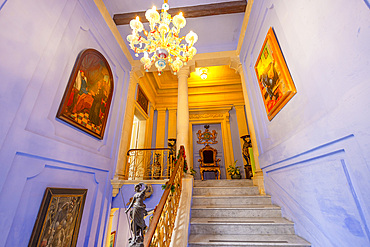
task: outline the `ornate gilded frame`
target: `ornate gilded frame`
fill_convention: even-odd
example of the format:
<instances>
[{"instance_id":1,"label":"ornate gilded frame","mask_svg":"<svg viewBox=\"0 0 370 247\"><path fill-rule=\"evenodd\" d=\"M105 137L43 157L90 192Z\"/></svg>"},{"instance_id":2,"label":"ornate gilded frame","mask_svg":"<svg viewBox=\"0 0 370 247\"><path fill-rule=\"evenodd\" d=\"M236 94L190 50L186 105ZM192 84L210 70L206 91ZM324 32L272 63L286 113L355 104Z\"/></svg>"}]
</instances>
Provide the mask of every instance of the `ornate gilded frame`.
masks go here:
<instances>
[{"instance_id":1,"label":"ornate gilded frame","mask_svg":"<svg viewBox=\"0 0 370 247\"><path fill-rule=\"evenodd\" d=\"M109 64L103 55L98 51L94 49L86 49L81 51L77 58L71 74L56 117L73 126L99 139L103 139L110 108L114 87L113 76Z\"/></svg>"},{"instance_id":2,"label":"ornate gilded frame","mask_svg":"<svg viewBox=\"0 0 370 247\"><path fill-rule=\"evenodd\" d=\"M48 246L46 245L54 246L60 237L63 237L63 242L70 246L76 246L84 206L87 192L87 189L56 188L47 187L45 191L44 195L28 246Z\"/></svg>"},{"instance_id":3,"label":"ornate gilded frame","mask_svg":"<svg viewBox=\"0 0 370 247\"><path fill-rule=\"evenodd\" d=\"M255 65L255 70L267 115L270 122L277 114L297 92L283 55L272 27L270 27Z\"/></svg>"}]
</instances>

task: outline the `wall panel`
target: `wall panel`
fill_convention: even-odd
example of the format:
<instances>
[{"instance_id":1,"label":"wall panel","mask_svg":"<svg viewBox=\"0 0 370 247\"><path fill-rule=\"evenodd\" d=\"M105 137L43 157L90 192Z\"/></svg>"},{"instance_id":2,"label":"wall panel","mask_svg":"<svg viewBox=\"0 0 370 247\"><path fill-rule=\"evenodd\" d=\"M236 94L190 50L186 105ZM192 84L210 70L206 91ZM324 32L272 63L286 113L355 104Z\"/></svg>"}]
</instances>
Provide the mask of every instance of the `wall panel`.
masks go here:
<instances>
[{"instance_id":1,"label":"wall panel","mask_svg":"<svg viewBox=\"0 0 370 247\"><path fill-rule=\"evenodd\" d=\"M84 188L88 190L77 246L102 246L111 205L111 189L110 180L113 176L126 104L130 65L95 4L91 1L82 0L60 1L39 0L28 2L13 0L5 3L0 10L0 52L5 59L0 60L0 72L2 79L0 86L0 104L2 116L0 122L0 246L27 246L46 187ZM56 114L77 57L80 51L91 47L102 53L107 60L112 70L114 81L114 91L106 128L103 140L99 140L57 119Z\"/></svg>"},{"instance_id":2,"label":"wall panel","mask_svg":"<svg viewBox=\"0 0 370 247\"><path fill-rule=\"evenodd\" d=\"M370 89L367 73L370 53L368 42L370 40L369 9L364 1L356 1L349 4L345 1L313 1L302 3L298 1L278 1L265 0L254 2L240 56L246 80L245 82L252 112L259 152L259 162L265 176L266 193L271 194L273 201L282 207L283 215L294 221L297 234L303 236L315 246L368 246L370 242L369 223L370 217L369 171L370 156L367 151L370 144L370 133L368 107L370 100L367 93ZM254 69L255 62L270 26L274 29L276 36L297 90L296 94L272 121L268 121Z\"/></svg>"}]
</instances>

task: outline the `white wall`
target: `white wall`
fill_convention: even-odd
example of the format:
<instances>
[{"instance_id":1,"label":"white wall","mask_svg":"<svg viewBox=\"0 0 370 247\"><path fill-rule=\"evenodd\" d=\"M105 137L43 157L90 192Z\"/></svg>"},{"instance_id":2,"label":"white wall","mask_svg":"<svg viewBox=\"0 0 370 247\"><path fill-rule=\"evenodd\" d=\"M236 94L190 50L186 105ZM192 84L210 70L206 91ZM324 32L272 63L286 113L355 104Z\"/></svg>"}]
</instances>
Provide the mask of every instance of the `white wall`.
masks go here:
<instances>
[{"instance_id":1,"label":"white wall","mask_svg":"<svg viewBox=\"0 0 370 247\"><path fill-rule=\"evenodd\" d=\"M111 203L111 189L110 180L113 176L123 119L130 66L93 1L79 0L60 0L56 1L40 0L29 1L14 0L1 2L0 11L0 73L1 77L0 92L0 246L27 246L46 187L88 188L77 246L102 246ZM56 119L56 114L77 56L85 48L94 48L104 55L112 69L114 81L114 91L104 139L99 140L63 122Z\"/></svg>"},{"instance_id":2,"label":"white wall","mask_svg":"<svg viewBox=\"0 0 370 247\"><path fill-rule=\"evenodd\" d=\"M370 85L369 73L370 69L370 10L367 2L361 0L351 1L318 0L306 1L277 1L266 0L254 2L240 57L243 65L258 143L260 165L264 173L266 192L272 195L273 202L282 206L283 215L295 222L296 232L311 242L313 246L370 246L369 224L370 220L370 173L369 169L370 157L370 112L368 108ZM280 46L298 92L271 122L267 118L254 69L254 65L270 26L274 29Z\"/></svg>"}]
</instances>

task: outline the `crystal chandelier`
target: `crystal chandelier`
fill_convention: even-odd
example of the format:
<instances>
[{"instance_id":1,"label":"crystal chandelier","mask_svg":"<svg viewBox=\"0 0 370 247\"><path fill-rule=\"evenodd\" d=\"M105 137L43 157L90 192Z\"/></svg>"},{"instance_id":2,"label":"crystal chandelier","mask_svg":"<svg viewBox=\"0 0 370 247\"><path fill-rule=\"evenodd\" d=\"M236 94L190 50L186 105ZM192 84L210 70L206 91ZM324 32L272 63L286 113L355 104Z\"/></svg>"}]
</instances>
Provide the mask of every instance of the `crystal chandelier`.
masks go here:
<instances>
[{"instance_id":1,"label":"crystal chandelier","mask_svg":"<svg viewBox=\"0 0 370 247\"><path fill-rule=\"evenodd\" d=\"M171 67L174 73L178 72L180 68L193 58L197 51L193 46L198 39L197 34L191 31L184 37L179 37L180 29L186 25L186 21L181 12L172 18L168 12L169 6L166 0L162 6L161 14L158 13L155 6L151 9L148 9L145 14L146 19L149 21L150 31L146 31L143 26L138 17L130 21L130 26L133 30L131 34L126 37L129 42L130 48L135 52L135 56L138 57L141 52L143 56L140 60L144 65L145 70L148 72L154 62L160 76L167 63ZM180 44L185 38L186 44ZM142 31L145 35L139 35Z\"/></svg>"}]
</instances>

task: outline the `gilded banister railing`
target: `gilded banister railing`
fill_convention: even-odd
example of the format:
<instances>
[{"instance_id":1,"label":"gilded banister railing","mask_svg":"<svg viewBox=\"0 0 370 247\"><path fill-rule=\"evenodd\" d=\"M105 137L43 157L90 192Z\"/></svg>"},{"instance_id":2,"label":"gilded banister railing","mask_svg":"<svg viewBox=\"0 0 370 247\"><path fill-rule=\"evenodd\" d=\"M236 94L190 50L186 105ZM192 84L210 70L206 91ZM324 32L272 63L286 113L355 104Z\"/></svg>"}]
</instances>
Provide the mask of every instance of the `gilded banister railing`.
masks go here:
<instances>
[{"instance_id":1,"label":"gilded banister railing","mask_svg":"<svg viewBox=\"0 0 370 247\"><path fill-rule=\"evenodd\" d=\"M166 187L161 199L155 210L153 217L150 224L147 232L144 238L144 247L168 247L170 244L172 233L174 226L178 208L180 198L182 189L182 178L184 173L185 151L183 146L181 146L177 161L176 161L174 170L169 181L166 183Z\"/></svg>"},{"instance_id":2,"label":"gilded banister railing","mask_svg":"<svg viewBox=\"0 0 370 247\"><path fill-rule=\"evenodd\" d=\"M162 179L169 179L172 173L175 156L172 149L168 148L150 148L146 149L130 149L127 153L127 163L126 168L125 179L132 180L139 180Z\"/></svg>"}]
</instances>

